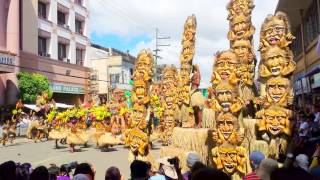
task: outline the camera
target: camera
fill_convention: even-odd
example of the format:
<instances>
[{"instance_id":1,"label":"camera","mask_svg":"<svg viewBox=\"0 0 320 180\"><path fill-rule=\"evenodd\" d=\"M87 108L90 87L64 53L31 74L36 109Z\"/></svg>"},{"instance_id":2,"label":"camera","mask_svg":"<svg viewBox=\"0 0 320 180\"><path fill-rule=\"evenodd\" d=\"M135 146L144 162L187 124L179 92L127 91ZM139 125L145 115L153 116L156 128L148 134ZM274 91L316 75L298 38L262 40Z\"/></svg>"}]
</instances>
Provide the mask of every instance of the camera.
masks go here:
<instances>
[{"instance_id":1,"label":"camera","mask_svg":"<svg viewBox=\"0 0 320 180\"><path fill-rule=\"evenodd\" d=\"M167 160L170 164L174 165L178 163L179 161L178 157L175 157L171 158Z\"/></svg>"},{"instance_id":2,"label":"camera","mask_svg":"<svg viewBox=\"0 0 320 180\"><path fill-rule=\"evenodd\" d=\"M69 164L65 164L61 165L60 170L60 172L66 172L68 175L71 171L71 170L76 168L78 164L77 161L73 161L75 162L70 162Z\"/></svg>"}]
</instances>

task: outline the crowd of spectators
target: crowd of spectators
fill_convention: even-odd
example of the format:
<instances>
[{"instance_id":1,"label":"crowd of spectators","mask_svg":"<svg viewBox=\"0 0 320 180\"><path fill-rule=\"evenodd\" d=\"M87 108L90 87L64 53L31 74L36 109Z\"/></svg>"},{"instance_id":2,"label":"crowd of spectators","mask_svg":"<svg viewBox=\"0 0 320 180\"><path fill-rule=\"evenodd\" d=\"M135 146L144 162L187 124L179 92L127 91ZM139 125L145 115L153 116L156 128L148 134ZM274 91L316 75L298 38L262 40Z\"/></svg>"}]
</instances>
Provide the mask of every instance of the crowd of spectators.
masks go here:
<instances>
[{"instance_id":1,"label":"crowd of spectators","mask_svg":"<svg viewBox=\"0 0 320 180\"><path fill-rule=\"evenodd\" d=\"M264 154L258 151L255 151L250 154L249 158L252 171L242 178L245 180L315 180L320 179L320 166L318 158L320 154L320 145L313 155L312 162L309 163L308 155L300 154L295 157L288 155L286 163L281 165L275 160L268 158L266 158ZM196 153L192 152L187 155L187 164L189 169L186 173L181 173L180 162L177 157L171 158L163 158L158 160L159 166L158 170L153 169L151 164L147 162L136 160L132 162L130 166L131 176L129 179L134 180L212 180L231 180L232 178L222 171L208 166L200 162L200 156ZM77 164L77 162L73 162L69 164L65 164L58 167L53 163L49 168L40 166L33 169L31 164L27 163L22 164L18 164L12 161L8 161L0 164L0 179L3 180L95 180L95 167L89 163L85 163ZM117 167L109 167L105 173L105 180L124 180L124 178Z\"/></svg>"}]
</instances>

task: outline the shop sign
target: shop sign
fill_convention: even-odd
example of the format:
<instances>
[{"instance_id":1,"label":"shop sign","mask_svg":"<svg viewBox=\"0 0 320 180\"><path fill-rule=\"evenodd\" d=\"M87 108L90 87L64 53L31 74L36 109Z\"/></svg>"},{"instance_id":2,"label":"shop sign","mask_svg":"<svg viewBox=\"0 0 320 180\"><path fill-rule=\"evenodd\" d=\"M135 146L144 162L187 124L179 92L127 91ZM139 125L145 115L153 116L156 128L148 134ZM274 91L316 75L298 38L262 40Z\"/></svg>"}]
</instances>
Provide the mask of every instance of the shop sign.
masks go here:
<instances>
[{"instance_id":1,"label":"shop sign","mask_svg":"<svg viewBox=\"0 0 320 180\"><path fill-rule=\"evenodd\" d=\"M295 81L294 86L294 91L295 95L303 94L302 93L302 84L301 80L297 80L299 81Z\"/></svg>"},{"instance_id":2,"label":"shop sign","mask_svg":"<svg viewBox=\"0 0 320 180\"><path fill-rule=\"evenodd\" d=\"M60 84L50 84L50 86L53 92L59 93L76 94L85 94L85 91L83 87L76 86L72 86Z\"/></svg>"},{"instance_id":3,"label":"shop sign","mask_svg":"<svg viewBox=\"0 0 320 180\"><path fill-rule=\"evenodd\" d=\"M302 78L302 85L303 93L309 93L310 91L310 85L308 77L306 78Z\"/></svg>"},{"instance_id":4,"label":"shop sign","mask_svg":"<svg viewBox=\"0 0 320 180\"><path fill-rule=\"evenodd\" d=\"M314 83L313 88L315 88L320 87L320 73L318 73L314 75Z\"/></svg>"}]
</instances>

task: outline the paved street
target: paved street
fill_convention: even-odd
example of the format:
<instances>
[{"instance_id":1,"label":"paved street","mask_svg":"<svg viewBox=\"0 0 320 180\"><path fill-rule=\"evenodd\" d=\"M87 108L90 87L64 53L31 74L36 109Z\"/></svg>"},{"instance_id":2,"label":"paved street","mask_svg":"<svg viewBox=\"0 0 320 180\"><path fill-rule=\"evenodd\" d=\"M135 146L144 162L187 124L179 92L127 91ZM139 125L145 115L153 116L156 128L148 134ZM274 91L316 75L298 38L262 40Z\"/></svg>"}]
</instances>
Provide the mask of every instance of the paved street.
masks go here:
<instances>
[{"instance_id":1,"label":"paved street","mask_svg":"<svg viewBox=\"0 0 320 180\"><path fill-rule=\"evenodd\" d=\"M83 162L87 161L93 163L96 167L97 175L96 173L97 180L104 179L104 174L106 169L111 166L115 166L119 168L121 172L125 177L126 180L130 175L130 166L127 159L128 155L128 150L120 146L114 148L107 152L101 152L101 150L96 148L92 146L88 148L82 148L81 152L70 153L67 147L60 149L54 149L54 141L51 141L39 143L35 143L24 138L22 139L18 139L14 145L7 145L6 147L0 146L0 161L1 163L8 160L12 160L23 163L26 162L30 162L34 166L44 165L48 167L52 163L56 163L58 166L62 164L68 163L74 161ZM159 149L155 150L151 150L155 158L159 158Z\"/></svg>"}]
</instances>

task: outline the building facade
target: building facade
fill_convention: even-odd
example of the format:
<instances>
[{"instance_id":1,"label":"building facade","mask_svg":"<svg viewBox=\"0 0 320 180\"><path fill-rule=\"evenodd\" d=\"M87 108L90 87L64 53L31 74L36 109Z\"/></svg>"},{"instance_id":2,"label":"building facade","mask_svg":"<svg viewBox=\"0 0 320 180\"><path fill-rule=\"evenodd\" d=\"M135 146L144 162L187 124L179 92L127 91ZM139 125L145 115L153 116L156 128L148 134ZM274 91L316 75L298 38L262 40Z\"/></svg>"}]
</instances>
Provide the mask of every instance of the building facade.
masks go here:
<instances>
[{"instance_id":1,"label":"building facade","mask_svg":"<svg viewBox=\"0 0 320 180\"><path fill-rule=\"evenodd\" d=\"M30 0L26 1L18 0L14 0L8 1L4 0L0 0L0 4L5 4L5 6L0 6L0 18L1 16L0 25L0 43L1 57L10 55L12 60L6 63L12 62L13 71L1 74L0 83L0 96L5 98L0 98L0 105L5 105L14 104L17 99L18 91L16 75L19 72L34 72L46 75L49 79L51 87L53 91L53 98L58 102L73 104L79 103L84 100L84 96L88 90L88 81L90 73L88 66L87 56L88 52L87 50L90 45L88 30L89 19L88 0ZM10 11L12 7L15 11ZM6 37L5 40L1 37Z\"/></svg>"},{"instance_id":2,"label":"building facade","mask_svg":"<svg viewBox=\"0 0 320 180\"><path fill-rule=\"evenodd\" d=\"M98 86L98 93L100 97L105 97L109 98L109 96L113 89L117 88L125 90L131 90L132 87L129 82L133 74L135 57L131 55L127 52L125 53L113 48L105 48L98 45L92 44L90 51L89 57L92 69L96 72L97 77L92 79L96 79Z\"/></svg>"},{"instance_id":3,"label":"building facade","mask_svg":"<svg viewBox=\"0 0 320 180\"><path fill-rule=\"evenodd\" d=\"M320 0L279 0L279 2L276 11L281 11L285 12L288 16L291 23L291 30L296 38L291 46L294 54L297 65L296 71L294 73L294 91L296 98L296 103L301 107L310 106L310 107L314 104L319 103L320 97L320 43L319 39L320 31Z\"/></svg>"}]
</instances>

